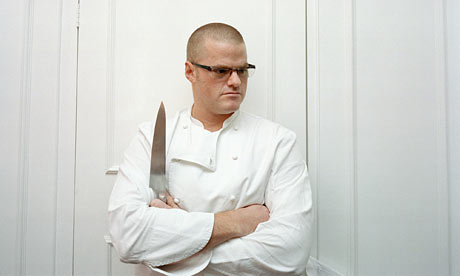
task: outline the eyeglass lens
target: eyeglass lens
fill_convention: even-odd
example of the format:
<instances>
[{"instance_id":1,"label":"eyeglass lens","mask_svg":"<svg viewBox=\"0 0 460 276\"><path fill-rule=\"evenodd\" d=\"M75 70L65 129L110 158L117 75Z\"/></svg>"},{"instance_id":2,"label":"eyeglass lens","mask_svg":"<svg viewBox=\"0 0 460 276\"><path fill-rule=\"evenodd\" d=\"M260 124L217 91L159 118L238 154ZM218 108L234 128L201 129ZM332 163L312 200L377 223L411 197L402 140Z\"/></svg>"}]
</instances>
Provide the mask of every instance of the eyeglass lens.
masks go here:
<instances>
[{"instance_id":1,"label":"eyeglass lens","mask_svg":"<svg viewBox=\"0 0 460 276\"><path fill-rule=\"evenodd\" d=\"M234 71L237 73L240 78L246 78L252 76L254 72L254 69L252 68L237 68L233 69L229 68L213 68L212 72L214 72L216 78L220 78L229 77L233 72Z\"/></svg>"}]
</instances>

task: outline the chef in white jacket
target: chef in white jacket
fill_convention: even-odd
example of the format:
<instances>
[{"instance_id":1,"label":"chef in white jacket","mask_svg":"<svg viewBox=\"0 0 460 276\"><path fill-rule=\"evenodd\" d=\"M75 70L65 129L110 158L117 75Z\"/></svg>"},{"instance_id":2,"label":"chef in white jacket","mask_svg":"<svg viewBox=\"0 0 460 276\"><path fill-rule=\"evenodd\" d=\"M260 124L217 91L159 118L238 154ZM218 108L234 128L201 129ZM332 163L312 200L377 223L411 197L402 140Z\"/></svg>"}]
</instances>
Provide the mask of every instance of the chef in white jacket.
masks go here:
<instances>
[{"instance_id":1,"label":"chef in white jacket","mask_svg":"<svg viewBox=\"0 0 460 276\"><path fill-rule=\"evenodd\" d=\"M191 82L194 100L193 107L180 112L167 121L166 138L166 172L169 188L166 202L161 201L149 187L149 179L151 152L154 123L145 123L140 125L138 132L125 152L111 196L108 209L111 238L121 260L125 262L146 264L156 275L304 275L311 245L312 229L312 204L311 191L306 165L299 151L294 133L278 124L239 110L246 92L248 78L255 67L248 64L245 43L240 33L231 26L220 23L210 23L199 28L189 37L185 67L185 76Z\"/></svg>"}]
</instances>

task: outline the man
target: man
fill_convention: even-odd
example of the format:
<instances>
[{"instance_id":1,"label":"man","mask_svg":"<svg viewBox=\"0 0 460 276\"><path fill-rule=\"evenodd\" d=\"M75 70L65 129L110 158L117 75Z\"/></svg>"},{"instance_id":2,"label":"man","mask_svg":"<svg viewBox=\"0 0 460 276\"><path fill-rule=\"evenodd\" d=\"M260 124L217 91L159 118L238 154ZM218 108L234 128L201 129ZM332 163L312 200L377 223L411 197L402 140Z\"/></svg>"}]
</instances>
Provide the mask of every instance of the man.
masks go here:
<instances>
[{"instance_id":1,"label":"man","mask_svg":"<svg viewBox=\"0 0 460 276\"><path fill-rule=\"evenodd\" d=\"M282 126L239 110L246 92L248 78L255 66L248 64L245 43L240 33L228 24L212 23L201 27L192 34L188 42L185 75L192 85L194 104L190 109L180 112L172 119L167 121L167 153L166 162L169 191L166 202L159 200L149 187L149 173L154 123L141 124L138 133L126 151L109 204L110 231L114 246L123 262L143 263L158 273L169 275L193 275L199 273L205 275L304 275L311 244L312 209L311 192L306 166L297 148L295 134Z\"/></svg>"}]
</instances>

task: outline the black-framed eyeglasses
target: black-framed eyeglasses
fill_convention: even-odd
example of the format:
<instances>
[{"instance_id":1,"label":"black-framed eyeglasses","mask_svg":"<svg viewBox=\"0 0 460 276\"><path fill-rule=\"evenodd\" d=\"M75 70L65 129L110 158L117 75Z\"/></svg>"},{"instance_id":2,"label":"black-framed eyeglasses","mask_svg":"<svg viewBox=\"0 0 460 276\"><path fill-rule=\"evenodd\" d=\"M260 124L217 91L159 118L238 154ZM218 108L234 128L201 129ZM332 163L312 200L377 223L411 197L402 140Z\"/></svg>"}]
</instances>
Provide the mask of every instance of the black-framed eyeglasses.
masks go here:
<instances>
[{"instance_id":1,"label":"black-framed eyeglasses","mask_svg":"<svg viewBox=\"0 0 460 276\"><path fill-rule=\"evenodd\" d=\"M240 78L246 78L250 77L254 74L256 66L249 63L246 67L236 68L223 67L209 66L191 62L193 63L192 64L199 67L211 72L216 79L225 79L227 78L235 71Z\"/></svg>"}]
</instances>

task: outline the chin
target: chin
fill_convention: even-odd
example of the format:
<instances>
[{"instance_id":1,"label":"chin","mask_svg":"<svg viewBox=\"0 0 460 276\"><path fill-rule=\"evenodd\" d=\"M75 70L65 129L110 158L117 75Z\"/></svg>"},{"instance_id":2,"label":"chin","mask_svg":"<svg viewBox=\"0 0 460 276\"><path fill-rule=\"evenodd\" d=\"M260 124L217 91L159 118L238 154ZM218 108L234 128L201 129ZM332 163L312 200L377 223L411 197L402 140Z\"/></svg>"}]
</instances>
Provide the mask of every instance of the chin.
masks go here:
<instances>
[{"instance_id":1,"label":"chin","mask_svg":"<svg viewBox=\"0 0 460 276\"><path fill-rule=\"evenodd\" d=\"M225 114L229 114L235 112L240 108L240 104L233 104L228 106L227 106L222 109L225 113Z\"/></svg>"},{"instance_id":2,"label":"chin","mask_svg":"<svg viewBox=\"0 0 460 276\"><path fill-rule=\"evenodd\" d=\"M242 102L241 100L237 100L233 99L234 100L227 100L219 103L216 107L218 108L219 114L230 114L238 110L239 110L240 106Z\"/></svg>"}]
</instances>

